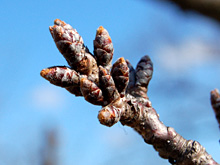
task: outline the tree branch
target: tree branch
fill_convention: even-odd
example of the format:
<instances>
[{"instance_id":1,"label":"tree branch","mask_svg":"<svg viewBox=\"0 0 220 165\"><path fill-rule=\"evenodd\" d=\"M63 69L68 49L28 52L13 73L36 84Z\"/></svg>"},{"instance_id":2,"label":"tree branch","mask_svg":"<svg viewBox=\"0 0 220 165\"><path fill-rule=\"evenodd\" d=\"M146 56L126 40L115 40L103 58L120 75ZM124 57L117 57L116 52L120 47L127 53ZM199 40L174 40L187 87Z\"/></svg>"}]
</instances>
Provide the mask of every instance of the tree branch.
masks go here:
<instances>
[{"instance_id":1,"label":"tree branch","mask_svg":"<svg viewBox=\"0 0 220 165\"><path fill-rule=\"evenodd\" d=\"M217 164L207 152L204 147L195 141L185 139L180 135L171 127L167 127L159 120L159 116L151 104L147 95L148 85L152 77L153 71L153 64L148 56L143 56L137 65L136 69L134 69L128 60L124 60L124 58L119 58L112 66L111 64L113 52L114 51L111 39L107 31L102 27L98 28L94 42L94 54L93 56L84 45L82 38L69 24L57 19L54 26L50 27L50 31L58 49L66 59L71 68L57 66L44 69L41 72L41 76L53 84L64 88L77 96L83 96L85 100L93 104L102 106L102 109L99 111L98 118L101 124L105 125L110 127L119 121L124 125L131 127L143 137L145 142L152 145L162 158L168 159L171 164L179 164L183 165L198 164Z\"/></svg>"},{"instance_id":2,"label":"tree branch","mask_svg":"<svg viewBox=\"0 0 220 165\"><path fill-rule=\"evenodd\" d=\"M212 91L211 92L211 104L215 113L217 121L218 121L219 127L220 129L220 95L218 90L216 89Z\"/></svg>"},{"instance_id":3,"label":"tree branch","mask_svg":"<svg viewBox=\"0 0 220 165\"><path fill-rule=\"evenodd\" d=\"M192 10L198 12L215 20L219 22L220 22L220 1L218 0L166 0L172 2L176 4L182 8L184 10Z\"/></svg>"}]
</instances>

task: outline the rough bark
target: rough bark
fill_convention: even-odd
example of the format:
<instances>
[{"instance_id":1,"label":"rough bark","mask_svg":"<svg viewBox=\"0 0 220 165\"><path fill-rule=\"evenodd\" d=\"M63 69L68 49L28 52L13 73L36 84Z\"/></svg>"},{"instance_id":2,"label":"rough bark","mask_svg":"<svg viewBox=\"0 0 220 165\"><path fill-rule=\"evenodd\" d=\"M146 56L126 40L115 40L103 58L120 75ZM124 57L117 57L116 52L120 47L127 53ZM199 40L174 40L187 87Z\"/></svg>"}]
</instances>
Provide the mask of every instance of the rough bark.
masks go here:
<instances>
[{"instance_id":1,"label":"rough bark","mask_svg":"<svg viewBox=\"0 0 220 165\"><path fill-rule=\"evenodd\" d=\"M146 143L152 145L162 158L168 159L171 164L179 164L183 165L198 164L217 164L206 151L205 148L196 141L185 139L180 135L171 127L167 127L159 120L159 116L153 107L147 95L148 85L152 77L153 71L153 64L148 56L144 56L137 65L135 70L129 62L123 58L120 58L111 66L113 51L113 45L110 37L107 31L102 27L98 28L94 42L94 57L84 45L82 38L72 27L64 22L57 19L54 26L50 27L50 30L57 47L66 59L71 68L57 66L44 69L41 72L41 76L53 84L64 88L77 96L83 96L85 100L93 104L102 106L102 109L99 111L98 118L101 124L111 127L111 126L120 121L124 125L131 127L141 135Z\"/></svg>"}]
</instances>

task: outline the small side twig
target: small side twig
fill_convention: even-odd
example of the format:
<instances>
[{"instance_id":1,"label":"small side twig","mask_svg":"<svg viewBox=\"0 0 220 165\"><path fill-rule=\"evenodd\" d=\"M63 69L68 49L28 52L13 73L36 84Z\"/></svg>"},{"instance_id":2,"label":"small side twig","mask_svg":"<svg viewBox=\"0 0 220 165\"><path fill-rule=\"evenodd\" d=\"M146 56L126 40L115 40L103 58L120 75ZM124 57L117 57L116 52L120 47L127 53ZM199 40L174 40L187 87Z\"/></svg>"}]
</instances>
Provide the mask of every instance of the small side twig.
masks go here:
<instances>
[{"instance_id":1,"label":"small side twig","mask_svg":"<svg viewBox=\"0 0 220 165\"><path fill-rule=\"evenodd\" d=\"M215 115L219 125L219 129L220 127L220 95L218 89L214 89L216 90L211 91L211 104L213 109L215 113Z\"/></svg>"}]
</instances>

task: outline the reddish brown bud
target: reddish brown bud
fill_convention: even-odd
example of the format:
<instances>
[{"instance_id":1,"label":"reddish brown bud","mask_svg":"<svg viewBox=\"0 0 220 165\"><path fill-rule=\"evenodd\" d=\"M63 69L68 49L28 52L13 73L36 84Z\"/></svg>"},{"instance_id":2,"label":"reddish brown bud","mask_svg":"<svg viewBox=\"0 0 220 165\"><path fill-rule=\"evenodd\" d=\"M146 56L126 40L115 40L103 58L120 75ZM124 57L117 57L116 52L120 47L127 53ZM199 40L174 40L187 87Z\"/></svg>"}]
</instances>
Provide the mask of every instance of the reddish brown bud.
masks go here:
<instances>
[{"instance_id":1,"label":"reddish brown bud","mask_svg":"<svg viewBox=\"0 0 220 165\"><path fill-rule=\"evenodd\" d=\"M122 115L124 109L123 104L124 106L124 103L121 98L119 98L110 104L102 108L99 112L98 118L101 124L111 127L112 126L119 121Z\"/></svg>"},{"instance_id":2,"label":"reddish brown bud","mask_svg":"<svg viewBox=\"0 0 220 165\"><path fill-rule=\"evenodd\" d=\"M101 25L97 30L96 36L94 42L94 55L96 56L98 65L102 65L104 67L108 70L110 70L111 64L112 59L114 50L113 47L112 41L106 29L104 29Z\"/></svg>"},{"instance_id":3,"label":"reddish brown bud","mask_svg":"<svg viewBox=\"0 0 220 165\"><path fill-rule=\"evenodd\" d=\"M65 87L66 90L70 92L70 93L75 95L76 96L83 96L80 89L80 86L72 86L68 87Z\"/></svg>"},{"instance_id":4,"label":"reddish brown bud","mask_svg":"<svg viewBox=\"0 0 220 165\"><path fill-rule=\"evenodd\" d=\"M102 90L105 102L104 101L104 105L106 105L110 103L114 100L118 99L120 96L115 86L114 80L113 79L111 75L109 75L107 70L101 66L99 66L99 71L100 79L99 77L100 83L99 82L100 86L100 87Z\"/></svg>"},{"instance_id":5,"label":"reddish brown bud","mask_svg":"<svg viewBox=\"0 0 220 165\"><path fill-rule=\"evenodd\" d=\"M128 63L129 67L130 67L130 71L132 75L129 77L131 80L131 81L127 90L130 94L136 97L139 97L148 98L147 95L148 85L152 77L153 71L153 64L148 56L143 56L137 65L136 70L134 71L132 66ZM132 85L134 85L134 81L135 82L135 86ZM133 80L135 79L135 81ZM135 75L135 78L134 77Z\"/></svg>"},{"instance_id":6,"label":"reddish brown bud","mask_svg":"<svg viewBox=\"0 0 220 165\"><path fill-rule=\"evenodd\" d=\"M80 62L83 58L85 54L86 50L86 48L84 45L82 37L78 34L79 33L68 24L65 23L65 22L58 19L57 18L54 22L54 26L50 26L49 29L53 38L55 42L57 47L61 53L65 58L70 66L77 70L77 69L75 66L76 63Z\"/></svg>"},{"instance_id":7,"label":"reddish brown bud","mask_svg":"<svg viewBox=\"0 0 220 165\"><path fill-rule=\"evenodd\" d=\"M95 105L102 105L103 103L103 97L101 89L93 82L89 80L85 77L82 77L80 80L80 85L81 91L85 99L86 100L91 103Z\"/></svg>"},{"instance_id":8,"label":"reddish brown bud","mask_svg":"<svg viewBox=\"0 0 220 165\"><path fill-rule=\"evenodd\" d=\"M41 76L47 80L51 83L58 86L63 87L71 93L75 95L76 96L82 96L80 89L79 78L79 74L75 71L67 67L63 66L54 66L56 67L52 67L44 69L40 72Z\"/></svg>"},{"instance_id":9,"label":"reddish brown bud","mask_svg":"<svg viewBox=\"0 0 220 165\"><path fill-rule=\"evenodd\" d=\"M63 66L64 67L58 66L54 66L56 67L52 67L44 69L40 72L41 76L47 80L51 83L58 86L63 87L75 86L79 86L79 76L77 72L67 67Z\"/></svg>"},{"instance_id":10,"label":"reddish brown bud","mask_svg":"<svg viewBox=\"0 0 220 165\"><path fill-rule=\"evenodd\" d=\"M63 55L71 67L81 74L83 74L87 75L90 80L96 82L98 82L98 69L96 61L93 56L89 53L88 49L84 46L84 43L82 38L75 29L74 29L68 24L58 19L57 18L54 22L54 26L49 27L52 36L55 42L57 47L59 50Z\"/></svg>"},{"instance_id":11,"label":"reddish brown bud","mask_svg":"<svg viewBox=\"0 0 220 165\"><path fill-rule=\"evenodd\" d=\"M147 88L150 80L151 80L153 72L153 64L150 59L149 56L144 56L144 58L143 56L137 65L136 70L136 86L139 86Z\"/></svg>"},{"instance_id":12,"label":"reddish brown bud","mask_svg":"<svg viewBox=\"0 0 220 165\"><path fill-rule=\"evenodd\" d=\"M135 87L136 79L136 73L133 67L129 61L127 59L126 61L127 65L129 69L129 82L127 87L127 91L130 93L131 90Z\"/></svg>"},{"instance_id":13,"label":"reddish brown bud","mask_svg":"<svg viewBox=\"0 0 220 165\"><path fill-rule=\"evenodd\" d=\"M120 120L120 114L121 116L120 109L112 105L110 105L105 107L99 112L98 118L101 124L103 124L103 125L111 127L112 126Z\"/></svg>"},{"instance_id":14,"label":"reddish brown bud","mask_svg":"<svg viewBox=\"0 0 220 165\"><path fill-rule=\"evenodd\" d=\"M98 73L98 67L96 61L92 55L88 53L86 53L84 58L78 63L78 69L81 74L84 74L88 76L88 79L96 83L98 83L99 74Z\"/></svg>"},{"instance_id":15,"label":"reddish brown bud","mask_svg":"<svg viewBox=\"0 0 220 165\"><path fill-rule=\"evenodd\" d=\"M111 74L114 80L115 84L116 87L122 98L125 94L125 91L127 87L129 80L129 69L125 60L123 59L125 58L119 58L114 64L111 71Z\"/></svg>"}]
</instances>

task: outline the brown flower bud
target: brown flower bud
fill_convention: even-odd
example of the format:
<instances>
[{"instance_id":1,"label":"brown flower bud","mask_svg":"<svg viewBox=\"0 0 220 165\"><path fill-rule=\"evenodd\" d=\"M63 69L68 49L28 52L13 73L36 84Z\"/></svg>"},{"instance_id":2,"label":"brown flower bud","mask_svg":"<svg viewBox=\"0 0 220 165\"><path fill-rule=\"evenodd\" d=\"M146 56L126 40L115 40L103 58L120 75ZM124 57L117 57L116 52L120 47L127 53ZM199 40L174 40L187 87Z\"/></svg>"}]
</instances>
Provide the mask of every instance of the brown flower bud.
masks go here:
<instances>
[{"instance_id":1,"label":"brown flower bud","mask_svg":"<svg viewBox=\"0 0 220 165\"><path fill-rule=\"evenodd\" d=\"M102 65L104 67L109 71L111 66L111 62L112 60L114 50L113 47L112 41L109 35L109 34L106 29L104 29L101 25L97 30L96 36L94 42L94 54L97 60L98 65Z\"/></svg>"},{"instance_id":2,"label":"brown flower bud","mask_svg":"<svg viewBox=\"0 0 220 165\"><path fill-rule=\"evenodd\" d=\"M119 58L114 64L111 71L111 74L114 80L115 84L116 87L122 98L123 96L124 98L125 93L129 80L129 69L125 60L123 59L125 58Z\"/></svg>"},{"instance_id":3,"label":"brown flower bud","mask_svg":"<svg viewBox=\"0 0 220 165\"><path fill-rule=\"evenodd\" d=\"M80 88L83 95L85 99L86 100L91 103L95 105L102 105L103 103L103 97L101 89L93 82L87 79L87 77L83 76L85 77L80 78Z\"/></svg>"}]
</instances>

